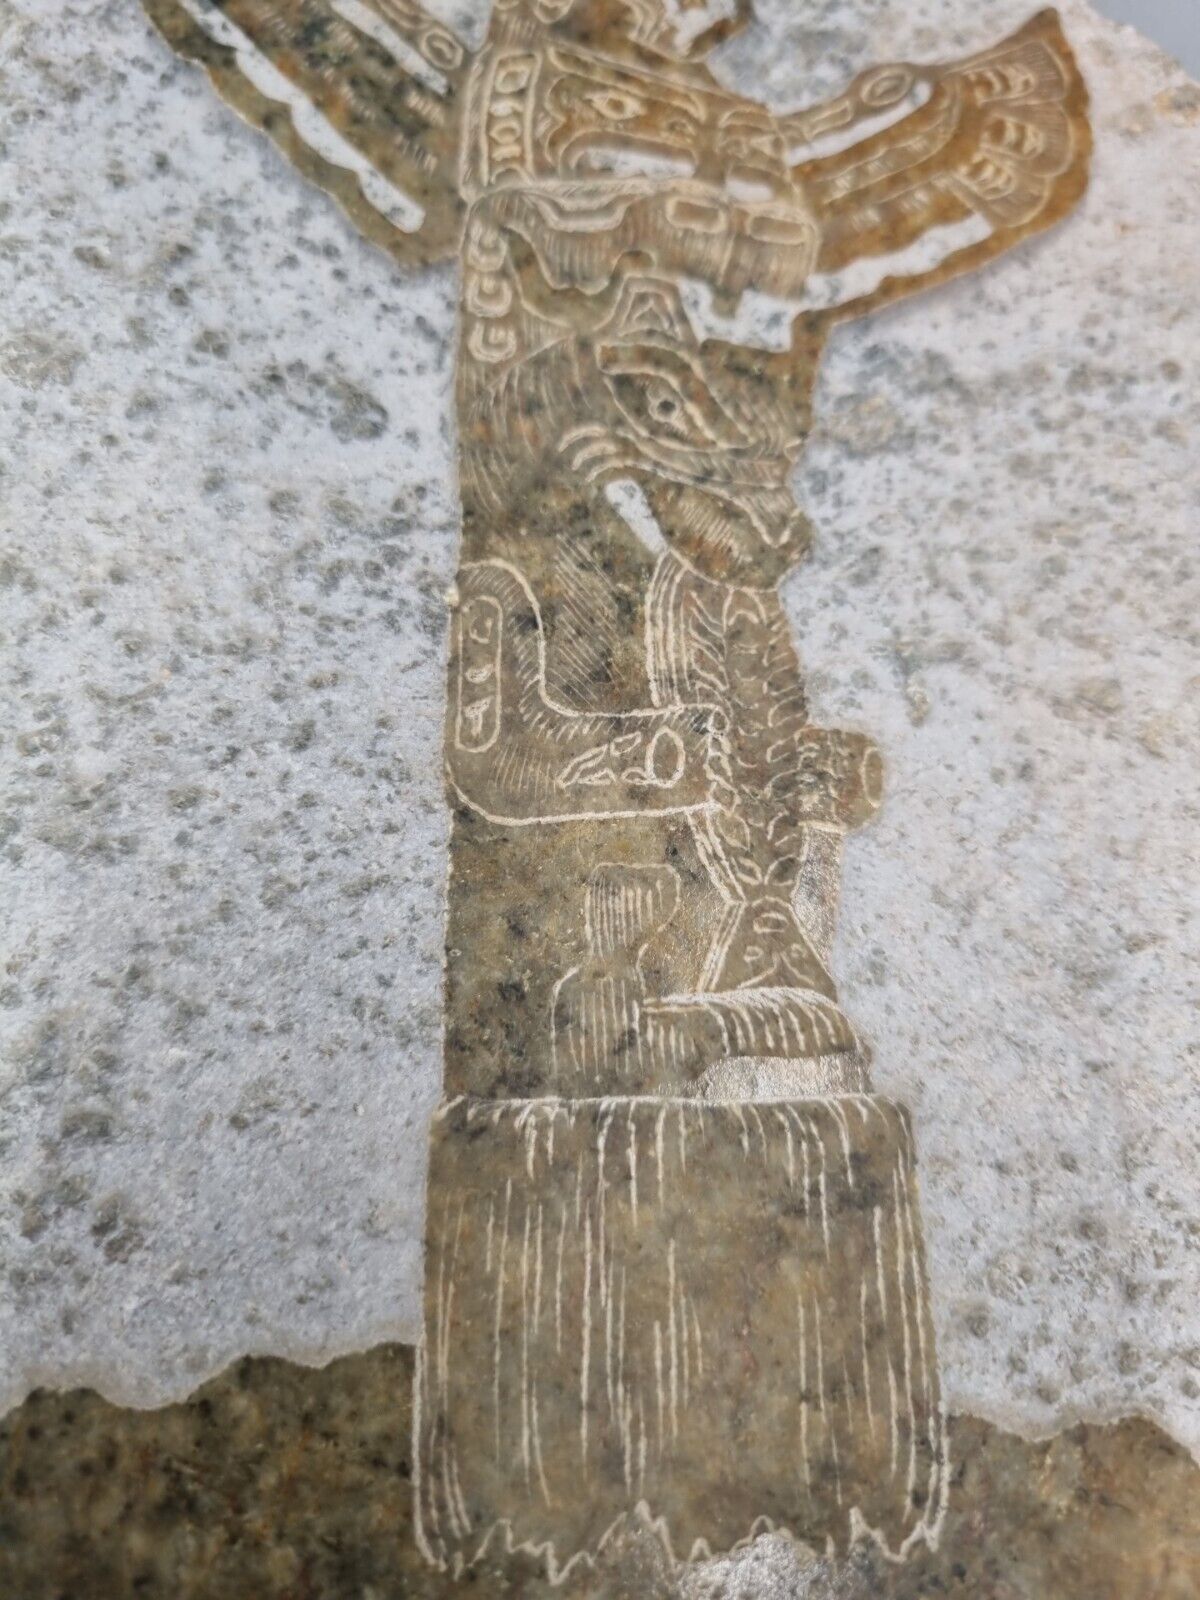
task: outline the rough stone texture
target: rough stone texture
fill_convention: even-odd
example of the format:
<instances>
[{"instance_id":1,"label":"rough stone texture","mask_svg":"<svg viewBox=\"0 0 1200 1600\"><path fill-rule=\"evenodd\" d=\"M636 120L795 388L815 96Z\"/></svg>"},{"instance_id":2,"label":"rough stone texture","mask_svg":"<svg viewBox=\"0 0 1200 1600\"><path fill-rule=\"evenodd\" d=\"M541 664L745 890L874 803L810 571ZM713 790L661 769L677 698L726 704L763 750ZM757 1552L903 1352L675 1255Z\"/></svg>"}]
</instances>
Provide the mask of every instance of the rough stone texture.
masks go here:
<instances>
[{"instance_id":1,"label":"rough stone texture","mask_svg":"<svg viewBox=\"0 0 1200 1600\"><path fill-rule=\"evenodd\" d=\"M590 1600L922 1600L1191 1600L1200 1589L1200 1543L1194 1517L1200 1475L1187 1454L1147 1421L1075 1429L1051 1442L1029 1444L978 1421L954 1420L950 1428L956 1483L940 1549L898 1568L861 1549L848 1565L837 1566L778 1536L766 1536L736 1555L672 1573L651 1535L610 1548L598 1570L577 1569L561 1587L550 1588L527 1558L483 1565L471 1579L454 1583L428 1568L412 1543L409 1422L412 1351L387 1345L313 1372L275 1360L243 1360L186 1403L155 1412L118 1411L91 1392L38 1393L0 1426L0 1590L23 1600L109 1600L126 1594L161 1600L438 1600L462 1595Z\"/></svg>"},{"instance_id":2,"label":"rough stone texture","mask_svg":"<svg viewBox=\"0 0 1200 1600\"><path fill-rule=\"evenodd\" d=\"M6 434L4 616L17 710L6 739L5 1141L0 1246L5 1395L15 1400L29 1383L92 1381L119 1398L163 1398L247 1348L316 1355L416 1330L425 1124L437 1094L444 827L439 769L444 589L453 567L455 518L449 429L450 274L399 275L168 55L131 5L11 0L0 8L11 198L4 215L0 401ZM823 715L870 730L890 764L886 809L851 846L835 968L846 1005L876 1043L876 1084L914 1105L944 1379L951 1404L1034 1426L1139 1408L1200 1445L1195 1260L1194 916L1195 584L1189 567L1196 500L1194 362L1200 95L1153 51L1070 4L1065 20L1092 84L1098 144L1092 195L1068 228L979 278L841 335L827 358L802 496L822 537L787 596ZM1022 20L1025 3L810 6L763 2L761 26L725 52L727 74L789 105L830 91L869 60L959 54Z\"/></svg>"},{"instance_id":3,"label":"rough stone texture","mask_svg":"<svg viewBox=\"0 0 1200 1600\"><path fill-rule=\"evenodd\" d=\"M110 1394L144 1401L181 1391L246 1349L321 1354L416 1325L426 1124L436 1093L441 1030L440 953L446 828L440 776L445 597L456 534L448 398L453 285L446 271L407 279L382 261L167 53L134 6L3 6L8 193L3 227L4 329L0 342L5 548L5 897L2 1392L12 1398L29 1378L92 1374Z\"/></svg>"}]
</instances>

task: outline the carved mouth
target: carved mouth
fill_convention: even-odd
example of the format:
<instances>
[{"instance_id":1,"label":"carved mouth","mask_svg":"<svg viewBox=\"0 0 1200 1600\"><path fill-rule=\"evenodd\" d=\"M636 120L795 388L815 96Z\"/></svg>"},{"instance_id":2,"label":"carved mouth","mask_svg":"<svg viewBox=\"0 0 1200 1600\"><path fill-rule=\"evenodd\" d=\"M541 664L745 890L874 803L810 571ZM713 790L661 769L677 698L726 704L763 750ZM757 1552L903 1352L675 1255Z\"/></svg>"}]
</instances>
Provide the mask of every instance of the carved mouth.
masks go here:
<instances>
[{"instance_id":1,"label":"carved mouth","mask_svg":"<svg viewBox=\"0 0 1200 1600\"><path fill-rule=\"evenodd\" d=\"M623 143L614 138L601 135L581 138L572 145L567 164L572 171L594 176L644 177L674 179L689 179L695 177L696 167L694 159L677 149L647 141Z\"/></svg>"},{"instance_id":2,"label":"carved mouth","mask_svg":"<svg viewBox=\"0 0 1200 1600\"><path fill-rule=\"evenodd\" d=\"M751 585L771 584L805 557L812 537L808 522L787 487L746 486L727 483L682 483L658 474L643 481L646 498L666 533L667 542L684 553L700 572L719 581Z\"/></svg>"},{"instance_id":3,"label":"carved mouth","mask_svg":"<svg viewBox=\"0 0 1200 1600\"><path fill-rule=\"evenodd\" d=\"M763 497L793 510L796 506L788 483L792 464L786 458L738 463L738 472L716 477L711 464L704 471L671 458L667 451L648 447L648 442L596 424L571 430L560 442L559 448L572 471L588 482L623 472L635 477L668 482L721 500L759 521L744 504Z\"/></svg>"}]
</instances>

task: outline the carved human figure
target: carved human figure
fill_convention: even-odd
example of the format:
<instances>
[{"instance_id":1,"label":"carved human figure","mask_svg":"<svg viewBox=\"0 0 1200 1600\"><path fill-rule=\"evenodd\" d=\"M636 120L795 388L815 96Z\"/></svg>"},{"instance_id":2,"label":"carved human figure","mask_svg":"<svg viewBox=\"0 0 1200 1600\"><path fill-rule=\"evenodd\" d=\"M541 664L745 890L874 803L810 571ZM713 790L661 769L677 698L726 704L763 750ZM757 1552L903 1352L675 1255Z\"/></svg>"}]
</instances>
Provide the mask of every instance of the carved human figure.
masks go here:
<instances>
[{"instance_id":1,"label":"carved human figure","mask_svg":"<svg viewBox=\"0 0 1200 1600\"><path fill-rule=\"evenodd\" d=\"M446 738L452 829L447 918L445 1104L432 1137L425 1328L415 1394L417 1532L430 1559L461 1569L498 1539L539 1552L553 1577L593 1556L628 1515L641 1515L671 1549L727 1548L770 1522L823 1545L871 1536L896 1556L937 1535L948 1477L907 1114L867 1091L867 1052L838 1002L827 955L841 838L880 805L882 759L868 736L813 725L779 586L804 560L812 533L792 493L823 344L834 325L978 265L1065 215L1084 189L1089 148L1085 91L1054 12L957 65L874 67L831 102L785 115L724 88L700 58L750 16L746 4L712 25L688 0L495 0L484 45L475 54L411 0L144 0L160 28L404 267L456 255L462 276L456 396L463 514L461 560L452 607ZM750 291L791 302L788 347L766 350L707 331Z\"/></svg>"},{"instance_id":2,"label":"carved human figure","mask_svg":"<svg viewBox=\"0 0 1200 1600\"><path fill-rule=\"evenodd\" d=\"M459 380L465 534L451 701L490 721L488 746L450 734L447 763L457 795L450 948L461 948L456 910L475 918L474 884L491 895L497 856L518 856L517 925L543 936L507 942L492 964L449 970L448 1088L491 1093L680 1091L729 1057L791 1061L794 1092L815 1081L863 1087L867 1055L840 1007L815 927L829 925L831 907L804 906L799 891L806 862L838 859L837 840L879 805L882 761L867 737L813 727L778 586L808 552L811 532L789 484L808 431L818 360L830 326L995 250L1065 204L1078 186L1085 147L1069 112L1080 91L1052 19L1043 16L1009 43L950 70L892 67L867 73L834 105L787 119L720 89L705 69L678 60L657 9L614 5L498 6L470 90L462 171L467 210ZM746 289L793 297L857 259L910 247L933 229L973 221L972 241L829 311L797 313L789 349L775 353L697 335L684 293L699 283L728 303ZM656 924L639 920L639 942L601 958L584 912L597 893L569 824L584 825L594 861L618 857L653 886L667 866L677 884ZM601 492L622 479L638 485L657 551L614 517ZM485 610L502 640L493 665L463 666ZM508 1003L501 1035L484 1021L486 984L503 983ZM575 950L569 979L544 992L557 950ZM831 155L802 156L831 131L848 146ZM854 127L883 118L888 125L855 143ZM513 830L537 827L536 844Z\"/></svg>"}]
</instances>

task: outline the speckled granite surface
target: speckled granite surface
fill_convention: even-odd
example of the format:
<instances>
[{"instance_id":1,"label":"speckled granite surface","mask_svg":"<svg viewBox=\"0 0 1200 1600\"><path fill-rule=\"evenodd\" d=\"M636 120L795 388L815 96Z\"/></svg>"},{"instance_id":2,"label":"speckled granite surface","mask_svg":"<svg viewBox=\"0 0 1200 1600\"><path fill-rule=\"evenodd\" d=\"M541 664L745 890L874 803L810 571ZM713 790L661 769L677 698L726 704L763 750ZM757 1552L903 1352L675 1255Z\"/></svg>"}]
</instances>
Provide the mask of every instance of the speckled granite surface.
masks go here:
<instances>
[{"instance_id":1,"label":"speckled granite surface","mask_svg":"<svg viewBox=\"0 0 1200 1600\"><path fill-rule=\"evenodd\" d=\"M941 1547L898 1569L862 1550L842 1568L769 1537L737 1557L670 1573L654 1540L634 1541L552 1590L525 1558L484 1565L462 1583L438 1576L425 1564L412 1543L411 1349L383 1346L314 1371L275 1360L242 1360L185 1403L150 1412L115 1409L91 1392L38 1393L0 1425L0 1592L9 1600L409 1600L563 1596L565 1600L1168 1600L1192 1600L1200 1590L1200 1471L1180 1448L1146 1421L1074 1429L1046 1443L1027 1443L973 1419L954 1419L949 1430L955 1483Z\"/></svg>"}]
</instances>

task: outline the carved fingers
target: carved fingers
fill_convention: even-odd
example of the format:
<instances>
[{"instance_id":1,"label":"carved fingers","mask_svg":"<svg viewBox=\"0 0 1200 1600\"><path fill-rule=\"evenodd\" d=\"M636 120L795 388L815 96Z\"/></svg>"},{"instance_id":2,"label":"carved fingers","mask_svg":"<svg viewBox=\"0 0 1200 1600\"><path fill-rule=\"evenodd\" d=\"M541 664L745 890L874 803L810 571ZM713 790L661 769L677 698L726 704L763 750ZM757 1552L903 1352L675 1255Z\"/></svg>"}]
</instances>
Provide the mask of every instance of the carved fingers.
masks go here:
<instances>
[{"instance_id":1,"label":"carved fingers","mask_svg":"<svg viewBox=\"0 0 1200 1600\"><path fill-rule=\"evenodd\" d=\"M789 759L783 760L768 785L769 794L787 806L788 813L798 823L823 824L846 828L858 827L876 813L883 798L883 761L877 745L864 734L813 727L804 729L795 739Z\"/></svg>"}]
</instances>

